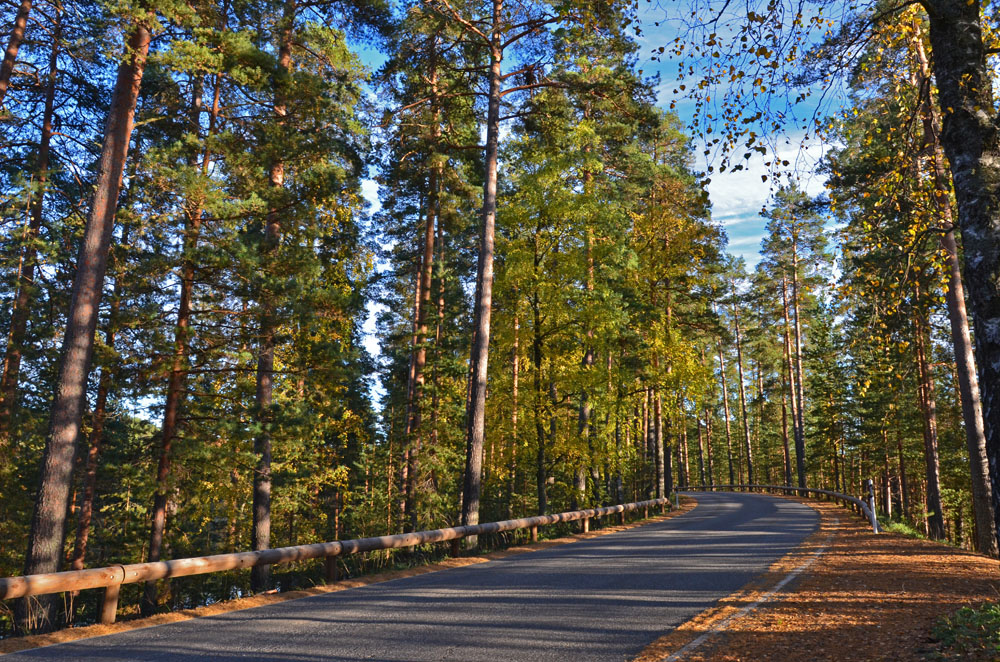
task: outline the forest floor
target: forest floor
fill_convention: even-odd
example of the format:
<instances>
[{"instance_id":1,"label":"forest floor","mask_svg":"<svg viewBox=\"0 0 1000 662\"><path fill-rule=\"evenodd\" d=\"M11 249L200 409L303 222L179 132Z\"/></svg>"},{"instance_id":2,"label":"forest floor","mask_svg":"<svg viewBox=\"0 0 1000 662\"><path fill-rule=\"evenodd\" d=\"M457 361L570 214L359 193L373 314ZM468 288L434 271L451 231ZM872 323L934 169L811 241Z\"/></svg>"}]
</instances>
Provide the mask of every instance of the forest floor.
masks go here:
<instances>
[{"instance_id":1,"label":"forest floor","mask_svg":"<svg viewBox=\"0 0 1000 662\"><path fill-rule=\"evenodd\" d=\"M584 533L580 533L513 546L503 550L477 555L448 558L442 561L400 570L384 571L315 587L281 593L271 592L196 608L158 614L150 617L121 620L111 625L93 625L63 629L52 633L0 640L0 656L20 651L110 634L246 609L408 577L432 572L482 563L518 554L528 553L625 530L670 518L692 510L698 504L695 498L683 497L679 508L672 508L667 513L622 525L610 525Z\"/></svg>"},{"instance_id":2,"label":"forest floor","mask_svg":"<svg viewBox=\"0 0 1000 662\"><path fill-rule=\"evenodd\" d=\"M940 544L889 533L873 535L870 528L845 508L827 502L803 501L821 513L821 527L793 552L777 562L760 578L647 647L634 662L780 662L859 661L996 660L995 655L949 657L931 633L939 618L962 608L1000 600L1000 561ZM783 580L797 571L795 578L780 586Z\"/></svg>"}]
</instances>

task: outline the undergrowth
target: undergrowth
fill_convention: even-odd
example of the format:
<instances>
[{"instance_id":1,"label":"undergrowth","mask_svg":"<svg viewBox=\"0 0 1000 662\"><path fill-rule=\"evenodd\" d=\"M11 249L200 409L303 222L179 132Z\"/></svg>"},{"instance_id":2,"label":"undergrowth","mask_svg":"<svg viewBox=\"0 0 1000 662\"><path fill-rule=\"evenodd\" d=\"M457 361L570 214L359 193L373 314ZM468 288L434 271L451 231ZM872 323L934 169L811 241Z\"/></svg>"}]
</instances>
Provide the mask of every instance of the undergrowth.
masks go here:
<instances>
[{"instance_id":1,"label":"undergrowth","mask_svg":"<svg viewBox=\"0 0 1000 662\"><path fill-rule=\"evenodd\" d=\"M913 538L923 539L927 539L926 535L922 532L918 530L908 523L896 520L888 520L879 519L880 526L883 530Z\"/></svg>"},{"instance_id":2,"label":"undergrowth","mask_svg":"<svg viewBox=\"0 0 1000 662\"><path fill-rule=\"evenodd\" d=\"M1000 660L1000 603L982 605L978 608L964 607L951 616L942 617L932 631L934 637L941 647L930 655L928 659L942 661L953 661L984 662Z\"/></svg>"}]
</instances>

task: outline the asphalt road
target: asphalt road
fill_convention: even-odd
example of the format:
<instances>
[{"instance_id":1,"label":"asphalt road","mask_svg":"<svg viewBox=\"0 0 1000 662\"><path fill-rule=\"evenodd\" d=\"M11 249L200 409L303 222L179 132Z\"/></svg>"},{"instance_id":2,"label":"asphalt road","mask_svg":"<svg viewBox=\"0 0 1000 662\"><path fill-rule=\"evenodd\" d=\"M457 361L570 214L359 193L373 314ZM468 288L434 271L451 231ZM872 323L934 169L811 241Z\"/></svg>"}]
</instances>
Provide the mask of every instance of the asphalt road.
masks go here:
<instances>
[{"instance_id":1,"label":"asphalt road","mask_svg":"<svg viewBox=\"0 0 1000 662\"><path fill-rule=\"evenodd\" d=\"M698 494L699 506L684 515L642 527L494 561L272 605L53 646L3 657L3 662L50 660L84 660L88 662L179 661L230 662L251 660L277 662L377 660L407 662L425 661L490 662L547 661L590 662L630 659L651 642L745 584L815 530L819 518L811 508L789 501L751 494Z\"/></svg>"}]
</instances>

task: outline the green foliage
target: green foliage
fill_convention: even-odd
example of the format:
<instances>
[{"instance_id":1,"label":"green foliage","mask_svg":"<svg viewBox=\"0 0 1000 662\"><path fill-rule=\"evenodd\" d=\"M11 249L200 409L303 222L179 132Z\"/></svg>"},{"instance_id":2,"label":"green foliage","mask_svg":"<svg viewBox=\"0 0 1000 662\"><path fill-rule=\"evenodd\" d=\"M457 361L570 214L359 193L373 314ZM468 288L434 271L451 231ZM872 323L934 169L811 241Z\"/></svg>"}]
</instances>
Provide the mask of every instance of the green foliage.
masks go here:
<instances>
[{"instance_id":1,"label":"green foliage","mask_svg":"<svg viewBox=\"0 0 1000 662\"><path fill-rule=\"evenodd\" d=\"M965 660L971 662L994 660L1000 655L1000 604L984 604L977 608L971 607L963 607L955 613L941 618L933 629L933 636L940 642L941 648L930 655L929 659L940 660Z\"/></svg>"}]
</instances>

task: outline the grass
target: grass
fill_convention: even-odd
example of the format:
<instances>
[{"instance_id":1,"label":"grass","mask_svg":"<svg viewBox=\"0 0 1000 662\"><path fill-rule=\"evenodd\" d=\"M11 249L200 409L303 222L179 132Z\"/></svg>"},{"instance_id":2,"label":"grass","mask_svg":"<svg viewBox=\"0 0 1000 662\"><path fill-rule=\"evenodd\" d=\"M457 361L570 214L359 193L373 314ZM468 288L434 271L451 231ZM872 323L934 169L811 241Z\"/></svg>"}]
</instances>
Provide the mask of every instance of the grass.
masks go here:
<instances>
[{"instance_id":1,"label":"grass","mask_svg":"<svg viewBox=\"0 0 1000 662\"><path fill-rule=\"evenodd\" d=\"M982 662L1000 659L1000 603L984 604L977 608L964 607L950 616L942 617L933 630L933 634L940 644L940 648L929 656L933 660L959 660L971 662Z\"/></svg>"},{"instance_id":2,"label":"grass","mask_svg":"<svg viewBox=\"0 0 1000 662\"><path fill-rule=\"evenodd\" d=\"M905 522L894 520L887 521L879 519L880 526L883 530L913 538L926 539L926 535L909 524Z\"/></svg>"}]
</instances>

